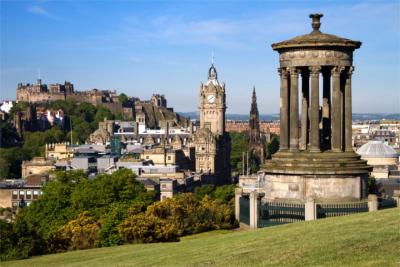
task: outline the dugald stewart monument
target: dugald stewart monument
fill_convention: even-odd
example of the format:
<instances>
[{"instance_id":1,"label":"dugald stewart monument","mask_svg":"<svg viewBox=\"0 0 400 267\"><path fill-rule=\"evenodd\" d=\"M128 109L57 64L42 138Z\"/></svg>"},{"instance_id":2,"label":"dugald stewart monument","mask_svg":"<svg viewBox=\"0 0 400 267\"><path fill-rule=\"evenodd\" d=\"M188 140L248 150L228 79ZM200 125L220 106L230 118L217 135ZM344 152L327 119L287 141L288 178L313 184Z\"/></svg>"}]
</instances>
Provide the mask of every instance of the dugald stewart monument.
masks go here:
<instances>
[{"instance_id":1,"label":"dugald stewart monument","mask_svg":"<svg viewBox=\"0 0 400 267\"><path fill-rule=\"evenodd\" d=\"M400 227L400 56L400 0L314 1L188 1L96 1L36 1L0 1L0 131L0 266L268 266L273 267L330 266L399 266Z\"/></svg>"},{"instance_id":2,"label":"dugald stewart monument","mask_svg":"<svg viewBox=\"0 0 400 267\"><path fill-rule=\"evenodd\" d=\"M289 40L272 44L272 50L279 52L280 98L280 150L262 167L266 174L265 181L265 198L270 199L286 199L304 201L308 198L313 198L317 201L338 201L359 200L367 197L367 179L370 168L354 151L352 147L352 86L351 81L354 70L353 61L353 52L360 47L362 42L352 40L320 32L322 14L310 14L312 29L311 33L299 36ZM320 86L322 90L322 102L320 94ZM323 82L319 84L321 75Z\"/></svg>"}]
</instances>

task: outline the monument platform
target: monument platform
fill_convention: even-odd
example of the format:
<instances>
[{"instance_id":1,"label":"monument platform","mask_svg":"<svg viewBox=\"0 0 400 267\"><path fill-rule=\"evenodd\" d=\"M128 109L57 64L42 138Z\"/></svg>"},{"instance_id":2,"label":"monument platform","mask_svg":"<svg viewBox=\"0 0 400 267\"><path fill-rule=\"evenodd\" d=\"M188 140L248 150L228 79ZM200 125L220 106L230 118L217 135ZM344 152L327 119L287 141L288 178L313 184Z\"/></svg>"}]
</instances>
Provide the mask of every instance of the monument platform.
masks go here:
<instances>
[{"instance_id":1,"label":"monument platform","mask_svg":"<svg viewBox=\"0 0 400 267\"><path fill-rule=\"evenodd\" d=\"M332 175L346 175L350 174L354 175L367 174L372 170L371 166L367 165L366 161L361 159L360 155L353 152L343 152L339 153L330 151L320 152L311 152L307 150L296 152L284 151L280 151L272 156L272 159L266 161L262 168L266 174L285 174L308 175L317 175L321 177Z\"/></svg>"}]
</instances>

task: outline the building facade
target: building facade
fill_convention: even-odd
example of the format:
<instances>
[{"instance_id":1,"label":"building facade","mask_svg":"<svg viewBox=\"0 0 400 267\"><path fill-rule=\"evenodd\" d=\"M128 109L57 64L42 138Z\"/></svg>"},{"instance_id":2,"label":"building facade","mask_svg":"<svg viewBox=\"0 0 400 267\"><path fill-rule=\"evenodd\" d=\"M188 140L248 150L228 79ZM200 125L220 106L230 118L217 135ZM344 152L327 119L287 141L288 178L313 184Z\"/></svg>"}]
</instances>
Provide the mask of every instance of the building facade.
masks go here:
<instances>
[{"instance_id":1,"label":"building facade","mask_svg":"<svg viewBox=\"0 0 400 267\"><path fill-rule=\"evenodd\" d=\"M217 183L226 183L230 178L231 173L230 160L231 141L229 135L225 130L225 119L226 103L225 84L218 81L216 68L212 65L208 72L208 80L206 84L201 83L199 100L200 122L200 127L196 132L194 136L195 154L196 162L195 164L197 173L205 173L215 177Z\"/></svg>"}]
</instances>

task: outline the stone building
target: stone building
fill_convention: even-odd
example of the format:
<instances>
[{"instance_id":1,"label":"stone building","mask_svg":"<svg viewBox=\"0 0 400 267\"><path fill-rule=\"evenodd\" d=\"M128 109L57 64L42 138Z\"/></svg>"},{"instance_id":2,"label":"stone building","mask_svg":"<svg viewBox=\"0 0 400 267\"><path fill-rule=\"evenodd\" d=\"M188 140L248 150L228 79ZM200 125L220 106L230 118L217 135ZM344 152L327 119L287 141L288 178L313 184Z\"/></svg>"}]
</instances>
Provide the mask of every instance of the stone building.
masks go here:
<instances>
[{"instance_id":1,"label":"stone building","mask_svg":"<svg viewBox=\"0 0 400 267\"><path fill-rule=\"evenodd\" d=\"M160 200L162 201L168 199L166 198L171 198L177 193L178 189L178 185L177 180L173 179L165 178L161 179L160 180Z\"/></svg>"},{"instance_id":2,"label":"stone building","mask_svg":"<svg viewBox=\"0 0 400 267\"><path fill-rule=\"evenodd\" d=\"M167 101L164 95L157 94L153 94L151 98L151 101L154 106L167 108Z\"/></svg>"},{"instance_id":3,"label":"stone building","mask_svg":"<svg viewBox=\"0 0 400 267\"><path fill-rule=\"evenodd\" d=\"M213 64L208 71L208 80L206 84L201 83L200 92L200 127L194 135L195 154L196 162L195 164L197 173L206 173L215 178L215 183L224 183L229 181L231 173L230 161L231 141L229 135L225 130L225 119L226 103L225 84L220 84L217 77L217 72Z\"/></svg>"},{"instance_id":4,"label":"stone building","mask_svg":"<svg viewBox=\"0 0 400 267\"><path fill-rule=\"evenodd\" d=\"M65 81L65 84L52 84L48 86L45 84L43 84L41 79L38 79L36 84L32 84L26 83L28 84L19 83L17 87L17 101L23 101L32 103L41 102L60 100L65 100L67 96L74 95L74 88L72 83Z\"/></svg>"},{"instance_id":5,"label":"stone building","mask_svg":"<svg viewBox=\"0 0 400 267\"><path fill-rule=\"evenodd\" d=\"M68 143L65 142L61 143L50 143L45 145L45 158L59 160L69 159L72 158L73 154L73 147Z\"/></svg>"},{"instance_id":6,"label":"stone building","mask_svg":"<svg viewBox=\"0 0 400 267\"><path fill-rule=\"evenodd\" d=\"M32 175L45 175L49 173L51 171L55 169L54 165L54 161L50 159L46 159L45 157L34 157L32 160L28 161L23 161L21 167L21 174L22 178L25 178Z\"/></svg>"},{"instance_id":7,"label":"stone building","mask_svg":"<svg viewBox=\"0 0 400 267\"><path fill-rule=\"evenodd\" d=\"M250 127L248 121L242 120L243 121L227 120L226 123L226 131L229 132L240 132L240 133L249 131ZM260 121L259 126L260 126L260 130L262 133L269 134L274 134L279 135L280 133L280 126L279 121Z\"/></svg>"},{"instance_id":8,"label":"stone building","mask_svg":"<svg viewBox=\"0 0 400 267\"><path fill-rule=\"evenodd\" d=\"M391 171L397 171L399 163L399 155L393 148L386 144L381 141L370 141L366 144L365 144L358 149L357 152L361 157L363 159L367 161L368 165L371 165L373 168L371 175L378 179L385 179L389 178Z\"/></svg>"},{"instance_id":9,"label":"stone building","mask_svg":"<svg viewBox=\"0 0 400 267\"><path fill-rule=\"evenodd\" d=\"M320 19L323 14L311 14L313 32L282 42L272 44L272 48L279 53L280 65L279 71L281 84L280 137L280 151L272 156L272 160L266 161L263 170L266 175L264 188L265 198L271 200L282 199L303 202L310 198L318 202L331 201L337 202L363 199L367 197L367 177L371 168L353 151L352 142L352 88L351 79L354 68L352 63L353 51L361 46L361 42L355 41L320 32ZM320 76L322 80L322 101L320 104Z\"/></svg>"},{"instance_id":10,"label":"stone building","mask_svg":"<svg viewBox=\"0 0 400 267\"><path fill-rule=\"evenodd\" d=\"M15 180L8 180L0 182L0 208L11 208L15 210L19 207L29 206L33 201L37 200L42 193L42 188L44 184L48 181L48 176L44 175L33 175L23 180L19 179Z\"/></svg>"}]
</instances>

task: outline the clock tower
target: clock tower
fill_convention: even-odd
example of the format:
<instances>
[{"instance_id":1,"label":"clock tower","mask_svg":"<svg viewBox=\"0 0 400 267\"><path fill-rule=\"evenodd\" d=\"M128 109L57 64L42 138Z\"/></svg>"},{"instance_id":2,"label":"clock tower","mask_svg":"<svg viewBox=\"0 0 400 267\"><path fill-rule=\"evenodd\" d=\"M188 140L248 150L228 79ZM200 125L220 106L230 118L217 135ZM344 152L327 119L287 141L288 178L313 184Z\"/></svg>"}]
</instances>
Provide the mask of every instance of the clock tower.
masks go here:
<instances>
[{"instance_id":1,"label":"clock tower","mask_svg":"<svg viewBox=\"0 0 400 267\"><path fill-rule=\"evenodd\" d=\"M201 83L200 92L200 104L199 108L200 112L200 128L206 128L210 129L213 134L223 135L225 131L225 118L226 104L225 85L224 83L220 84L218 81L217 73L216 69L213 63L208 72L208 80L206 84Z\"/></svg>"},{"instance_id":2,"label":"clock tower","mask_svg":"<svg viewBox=\"0 0 400 267\"><path fill-rule=\"evenodd\" d=\"M226 105L225 84L218 81L216 68L212 64L208 72L208 80L206 84L201 83L200 90L199 106L200 116L200 127L196 132L194 137L196 164L196 172L201 173L206 177L211 178L207 181L212 181L217 184L223 184L229 182L231 173L230 162L231 141L229 135L225 130L225 117Z\"/></svg>"}]
</instances>

